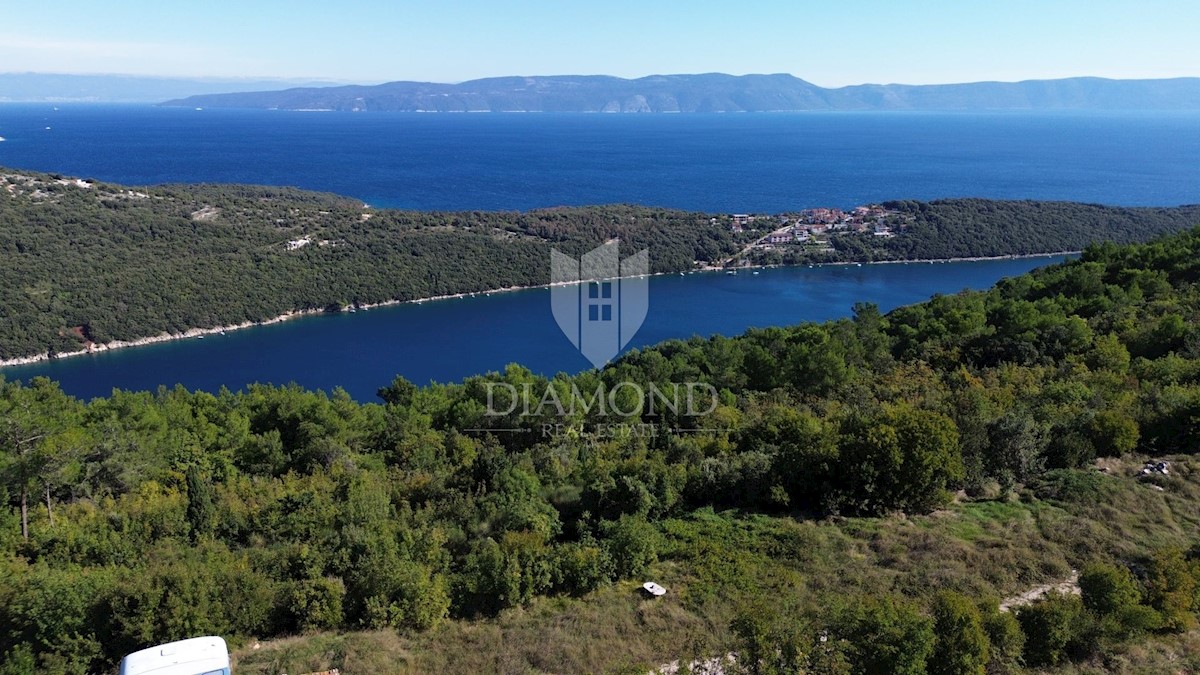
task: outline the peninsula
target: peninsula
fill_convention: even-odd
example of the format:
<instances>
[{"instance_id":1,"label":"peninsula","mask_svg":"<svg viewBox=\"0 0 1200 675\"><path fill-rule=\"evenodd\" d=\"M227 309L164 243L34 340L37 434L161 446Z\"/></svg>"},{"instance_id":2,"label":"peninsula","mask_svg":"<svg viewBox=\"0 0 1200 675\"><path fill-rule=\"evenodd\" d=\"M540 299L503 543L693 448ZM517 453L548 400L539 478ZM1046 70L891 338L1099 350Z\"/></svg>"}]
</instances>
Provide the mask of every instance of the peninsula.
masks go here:
<instances>
[{"instance_id":1,"label":"peninsula","mask_svg":"<svg viewBox=\"0 0 1200 675\"><path fill-rule=\"evenodd\" d=\"M1135 242L1200 224L1200 206L1165 208L1120 208L1068 203L962 199L927 202L899 201L841 209L810 209L788 214L708 214L626 205L551 208L524 212L419 212L372 208L354 199L287 188L233 185L174 185L134 188L61 176L0 169L0 359L4 365L97 349L136 345L275 321L300 314L545 285L551 247L577 256L605 241L618 238L627 253L649 248L652 274L756 264L805 264L989 257L1074 251L1099 241Z\"/></svg>"}]
</instances>

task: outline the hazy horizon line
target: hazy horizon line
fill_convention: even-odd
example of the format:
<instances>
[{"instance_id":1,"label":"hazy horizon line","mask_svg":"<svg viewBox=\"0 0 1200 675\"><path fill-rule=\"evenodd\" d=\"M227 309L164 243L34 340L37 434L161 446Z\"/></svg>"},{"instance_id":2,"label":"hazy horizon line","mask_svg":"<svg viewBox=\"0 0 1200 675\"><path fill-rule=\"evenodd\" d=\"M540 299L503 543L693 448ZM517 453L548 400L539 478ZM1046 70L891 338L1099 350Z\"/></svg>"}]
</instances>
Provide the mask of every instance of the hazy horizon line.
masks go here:
<instances>
[{"instance_id":1,"label":"hazy horizon line","mask_svg":"<svg viewBox=\"0 0 1200 675\"><path fill-rule=\"evenodd\" d=\"M311 76L243 75L190 75L146 74L114 72L69 72L3 71L0 76L51 76L132 78L150 80L172 80L226 82L274 81L284 83L326 84L330 86L372 86L400 82L447 85L456 85L483 80L509 78L605 77L629 81L660 77L723 75L734 77L761 76L785 76L792 77L825 89L836 89L863 86L932 86L1000 83L1004 84L1081 79L1095 79L1115 81L1170 80L1200 79L1200 74L1192 75L1120 77L1090 74L1006 79L991 78L938 82L862 82L851 84L823 85L816 81L788 72L759 72L733 73L722 71L688 72L663 72L631 77L601 73L517 74L493 75L450 81L440 81L424 79L385 79L353 80L333 77Z\"/></svg>"}]
</instances>

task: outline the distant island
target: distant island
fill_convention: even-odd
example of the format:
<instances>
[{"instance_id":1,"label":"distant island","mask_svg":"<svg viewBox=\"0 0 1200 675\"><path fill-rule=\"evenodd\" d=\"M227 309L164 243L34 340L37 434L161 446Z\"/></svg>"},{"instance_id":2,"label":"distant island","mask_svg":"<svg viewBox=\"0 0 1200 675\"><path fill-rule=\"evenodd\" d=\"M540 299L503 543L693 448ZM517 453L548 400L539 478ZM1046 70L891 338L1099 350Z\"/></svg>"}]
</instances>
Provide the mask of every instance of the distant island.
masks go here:
<instances>
[{"instance_id":1,"label":"distant island","mask_svg":"<svg viewBox=\"0 0 1200 675\"><path fill-rule=\"evenodd\" d=\"M324 80L279 78L188 77L159 77L134 75L33 73L0 73L0 102L47 103L157 103L167 99L210 93L256 91L293 87L313 87L330 86L338 83Z\"/></svg>"},{"instance_id":2,"label":"distant island","mask_svg":"<svg viewBox=\"0 0 1200 675\"><path fill-rule=\"evenodd\" d=\"M1078 250L1097 242L1131 243L1200 224L1200 206L1165 208L1121 208L1071 203L958 199L931 202L895 201L843 211L831 207L781 214L708 214L630 205L555 208L521 212L421 212L371 208L354 199L284 188L231 185L174 185L134 188L49 174L0 168L0 365L81 352L164 340L274 321L295 315L547 284L550 247L577 255L615 237L629 253L648 247L652 272L661 273L770 264L811 264L1016 256Z\"/></svg>"},{"instance_id":3,"label":"distant island","mask_svg":"<svg viewBox=\"0 0 1200 675\"><path fill-rule=\"evenodd\" d=\"M280 90L196 95L165 102L167 106L216 107L324 111L433 112L534 112L643 113L842 111L1027 110L1200 110L1200 78L1121 80L1085 77L1064 79L934 85L868 84L827 89L788 74L741 75L715 74L658 75L634 79L605 76L555 76L487 78L452 84L400 81L370 86L299 87Z\"/></svg>"}]
</instances>

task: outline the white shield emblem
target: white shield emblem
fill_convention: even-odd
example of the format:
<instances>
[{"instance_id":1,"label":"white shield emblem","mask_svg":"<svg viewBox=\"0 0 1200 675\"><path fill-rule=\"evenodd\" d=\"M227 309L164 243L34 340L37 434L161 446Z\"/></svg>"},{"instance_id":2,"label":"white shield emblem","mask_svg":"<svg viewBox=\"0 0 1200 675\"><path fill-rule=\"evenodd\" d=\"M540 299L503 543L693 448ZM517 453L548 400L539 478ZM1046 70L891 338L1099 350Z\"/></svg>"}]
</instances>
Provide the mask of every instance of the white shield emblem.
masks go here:
<instances>
[{"instance_id":1,"label":"white shield emblem","mask_svg":"<svg viewBox=\"0 0 1200 675\"><path fill-rule=\"evenodd\" d=\"M617 242L609 242L594 249L578 259L555 250L551 250L551 303L553 315L559 327L577 349L597 368L601 368L619 354L640 328L648 312L648 281L649 265L648 250L645 249L621 261Z\"/></svg>"}]
</instances>

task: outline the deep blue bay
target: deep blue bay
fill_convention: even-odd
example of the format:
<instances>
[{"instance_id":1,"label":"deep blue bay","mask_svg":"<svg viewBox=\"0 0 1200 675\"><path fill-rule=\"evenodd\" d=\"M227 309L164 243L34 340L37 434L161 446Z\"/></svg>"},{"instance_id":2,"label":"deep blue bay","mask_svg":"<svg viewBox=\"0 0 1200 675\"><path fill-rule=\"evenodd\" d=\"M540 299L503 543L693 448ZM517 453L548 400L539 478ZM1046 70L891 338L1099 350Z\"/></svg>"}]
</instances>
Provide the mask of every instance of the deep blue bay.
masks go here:
<instances>
[{"instance_id":1,"label":"deep blue bay","mask_svg":"<svg viewBox=\"0 0 1200 675\"><path fill-rule=\"evenodd\" d=\"M592 367L560 332L551 314L548 289L530 290L377 308L364 312L304 317L281 323L213 335L2 369L0 374L12 380L44 375L60 381L65 390L82 398L106 395L114 388L141 390L178 382L190 388L216 391L223 385L236 389L250 382L295 383L328 391L340 385L359 401L375 400L375 392L399 373L416 382L455 381L471 375L502 369L514 361L548 376L560 371L577 372ZM1027 271L1062 257L948 263L776 268L732 276L717 272L651 277L648 317L629 347L652 345L668 339L717 334L738 335L748 328L826 320L846 316L856 301L875 302L884 310L926 299L934 293L954 293L966 288L986 288L999 279Z\"/></svg>"},{"instance_id":2,"label":"deep blue bay","mask_svg":"<svg viewBox=\"0 0 1200 675\"><path fill-rule=\"evenodd\" d=\"M507 209L622 202L721 212L772 212L904 198L927 199L962 196L1070 200L1122 205L1173 205L1200 201L1200 113L815 113L718 115L362 114L174 109L136 106L27 105L0 104L0 165L132 184L175 182L234 182L288 185L349 195L376 206L442 210ZM196 389L240 388L253 381L299 384L329 390L339 385L363 401L398 373L418 382L449 381L519 362L544 375L590 367L558 330L550 314L548 290L532 290L310 318L213 336L0 370L9 379L46 375L59 380L68 392L85 397L179 383ZM847 316L856 301L874 302L886 309L967 288L987 288L997 280L1048 263L1047 258L938 264L843 266L765 270L757 275L700 274L652 278L649 316L634 340L635 347L693 335L738 334L751 326L782 325Z\"/></svg>"}]
</instances>

